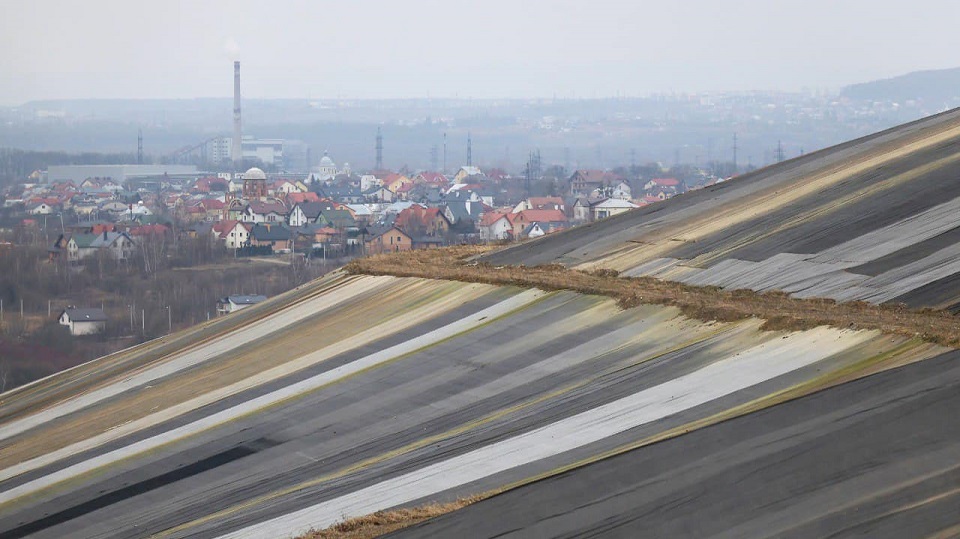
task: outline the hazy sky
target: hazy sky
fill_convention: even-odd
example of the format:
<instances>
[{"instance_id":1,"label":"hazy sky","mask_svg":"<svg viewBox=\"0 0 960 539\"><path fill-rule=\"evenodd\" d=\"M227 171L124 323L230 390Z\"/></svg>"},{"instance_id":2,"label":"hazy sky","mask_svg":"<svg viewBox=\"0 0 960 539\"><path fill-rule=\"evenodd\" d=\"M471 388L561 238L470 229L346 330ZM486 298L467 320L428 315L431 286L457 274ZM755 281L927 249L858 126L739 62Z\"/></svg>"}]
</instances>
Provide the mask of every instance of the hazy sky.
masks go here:
<instances>
[{"instance_id":1,"label":"hazy sky","mask_svg":"<svg viewBox=\"0 0 960 539\"><path fill-rule=\"evenodd\" d=\"M232 59L241 59L245 97L532 97L592 97L678 91L826 88L918 70L958 66L960 1L729 0L620 0L435 0L374 1L354 0L196 0L4 0L0 26L0 103L10 105L45 98L127 97L203 97L232 95Z\"/></svg>"}]
</instances>

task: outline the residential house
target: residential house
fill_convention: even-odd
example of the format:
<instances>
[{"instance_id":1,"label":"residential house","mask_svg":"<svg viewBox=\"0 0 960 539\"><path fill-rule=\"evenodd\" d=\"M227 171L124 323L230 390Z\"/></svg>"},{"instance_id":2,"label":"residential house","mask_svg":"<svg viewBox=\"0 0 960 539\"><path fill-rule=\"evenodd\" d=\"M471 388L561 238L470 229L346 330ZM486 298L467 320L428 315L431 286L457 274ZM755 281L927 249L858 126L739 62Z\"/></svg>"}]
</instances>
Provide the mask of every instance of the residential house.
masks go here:
<instances>
[{"instance_id":1,"label":"residential house","mask_svg":"<svg viewBox=\"0 0 960 539\"><path fill-rule=\"evenodd\" d=\"M402 174L390 173L382 179L382 186L393 193L397 193L401 186L413 184L413 180Z\"/></svg>"},{"instance_id":2,"label":"residential house","mask_svg":"<svg viewBox=\"0 0 960 539\"><path fill-rule=\"evenodd\" d=\"M568 227L568 222L564 213L559 210L526 210L512 215L511 222L513 226L512 233L514 238L520 238L524 230L530 225L534 223L538 223L541 229L546 233L551 233Z\"/></svg>"},{"instance_id":3,"label":"residential house","mask_svg":"<svg viewBox=\"0 0 960 539\"><path fill-rule=\"evenodd\" d=\"M272 223L257 223L252 226L249 235L248 245L255 247L264 247L269 246L274 252L291 249L292 235L291 230L282 224Z\"/></svg>"},{"instance_id":4,"label":"residential house","mask_svg":"<svg viewBox=\"0 0 960 539\"><path fill-rule=\"evenodd\" d=\"M249 204L247 201L241 198L231 198L227 203L225 220L245 220L245 216L247 213L247 208Z\"/></svg>"},{"instance_id":5,"label":"residential house","mask_svg":"<svg viewBox=\"0 0 960 539\"><path fill-rule=\"evenodd\" d=\"M579 222L588 222L593 220L593 214L592 210L593 206L607 200L605 197L594 198L578 197L573 205L573 220Z\"/></svg>"},{"instance_id":6,"label":"residential house","mask_svg":"<svg viewBox=\"0 0 960 539\"><path fill-rule=\"evenodd\" d=\"M234 220L224 220L213 225L212 229L215 239L223 242L226 248L231 249L238 249L248 245L253 224Z\"/></svg>"},{"instance_id":7,"label":"residential house","mask_svg":"<svg viewBox=\"0 0 960 539\"><path fill-rule=\"evenodd\" d=\"M295 183L291 181L282 179L274 181L268 190L268 192L272 192L272 196L281 197L294 193L301 192L300 187Z\"/></svg>"},{"instance_id":8,"label":"residential house","mask_svg":"<svg viewBox=\"0 0 960 539\"><path fill-rule=\"evenodd\" d=\"M162 224L149 224L132 227L127 233L137 245L142 246L147 242L152 240L161 241L166 241L171 232L170 228Z\"/></svg>"},{"instance_id":9,"label":"residential house","mask_svg":"<svg viewBox=\"0 0 960 539\"><path fill-rule=\"evenodd\" d=\"M331 209L330 203L312 202L305 203L299 203L294 206L290 212L287 223L292 227L299 227L307 224L316 222L322 210L327 209Z\"/></svg>"},{"instance_id":10,"label":"residential house","mask_svg":"<svg viewBox=\"0 0 960 539\"><path fill-rule=\"evenodd\" d=\"M391 252L408 251L413 248L413 241L411 237L402 230L394 226L383 226L385 227L367 228L368 233L365 241L367 254L377 254Z\"/></svg>"},{"instance_id":11,"label":"residential house","mask_svg":"<svg viewBox=\"0 0 960 539\"><path fill-rule=\"evenodd\" d=\"M542 228L538 222L534 222L526 227L521 233L520 239L534 239L542 236L548 233Z\"/></svg>"},{"instance_id":12,"label":"residential house","mask_svg":"<svg viewBox=\"0 0 960 539\"><path fill-rule=\"evenodd\" d=\"M479 228L480 238L485 241L499 241L513 239L513 224L511 219L514 214L503 212L490 212L484 214L479 224Z\"/></svg>"},{"instance_id":13,"label":"residential house","mask_svg":"<svg viewBox=\"0 0 960 539\"><path fill-rule=\"evenodd\" d=\"M482 177L483 173L479 167L473 166L462 166L454 176L454 183L468 183L464 180L471 177Z\"/></svg>"},{"instance_id":14,"label":"residential house","mask_svg":"<svg viewBox=\"0 0 960 539\"><path fill-rule=\"evenodd\" d=\"M282 223L286 221L287 211L286 207L280 202L275 200L268 201L252 200L247 206L241 220L254 223Z\"/></svg>"},{"instance_id":15,"label":"residential house","mask_svg":"<svg viewBox=\"0 0 960 539\"><path fill-rule=\"evenodd\" d=\"M108 319L104 311L98 308L78 308L71 306L64 310L59 317L59 323L69 328L70 333L74 336L96 334L105 330Z\"/></svg>"},{"instance_id":16,"label":"residential house","mask_svg":"<svg viewBox=\"0 0 960 539\"><path fill-rule=\"evenodd\" d=\"M561 197L529 197L516 205L513 210L513 213L518 213L525 210L556 210L565 211L565 203Z\"/></svg>"},{"instance_id":17,"label":"residential house","mask_svg":"<svg viewBox=\"0 0 960 539\"><path fill-rule=\"evenodd\" d=\"M293 208L297 204L307 202L320 202L320 198L318 194L314 192L306 191L308 192L295 192L287 194L284 198L287 207Z\"/></svg>"},{"instance_id":18,"label":"residential house","mask_svg":"<svg viewBox=\"0 0 960 539\"><path fill-rule=\"evenodd\" d=\"M115 218L120 218L129 211L129 206L125 203L114 200L107 201L100 204L99 213L112 215Z\"/></svg>"},{"instance_id":19,"label":"residential house","mask_svg":"<svg viewBox=\"0 0 960 539\"><path fill-rule=\"evenodd\" d=\"M369 174L360 176L359 184L362 192L365 194L370 190L374 188L382 186L382 181L375 176L375 175Z\"/></svg>"},{"instance_id":20,"label":"residential house","mask_svg":"<svg viewBox=\"0 0 960 539\"><path fill-rule=\"evenodd\" d=\"M219 299L216 306L217 314L221 316L227 314L238 311L264 301L268 298L263 295L231 295Z\"/></svg>"},{"instance_id":21,"label":"residential house","mask_svg":"<svg viewBox=\"0 0 960 539\"><path fill-rule=\"evenodd\" d=\"M467 234L477 232L481 218L487 209L482 202L468 200L449 200L445 202L444 209L444 215L451 224L451 230L461 234Z\"/></svg>"},{"instance_id":22,"label":"residential house","mask_svg":"<svg viewBox=\"0 0 960 539\"><path fill-rule=\"evenodd\" d=\"M600 189L612 184L618 179L615 174L600 170L589 169L585 170L576 170L570 178L571 189L573 196L587 196L595 190Z\"/></svg>"},{"instance_id":23,"label":"residential house","mask_svg":"<svg viewBox=\"0 0 960 539\"><path fill-rule=\"evenodd\" d=\"M67 244L68 260L73 261L79 261L90 257L101 251L108 253L110 257L116 260L125 260L131 257L135 246L133 240L124 232L105 232L101 234L77 234L72 236Z\"/></svg>"},{"instance_id":24,"label":"residential house","mask_svg":"<svg viewBox=\"0 0 960 539\"><path fill-rule=\"evenodd\" d=\"M418 174L413 178L414 184L423 184L441 187L448 185L449 181L443 173L426 171Z\"/></svg>"},{"instance_id":25,"label":"residential house","mask_svg":"<svg viewBox=\"0 0 960 539\"><path fill-rule=\"evenodd\" d=\"M57 210L54 206L49 203L45 201L41 201L41 202L34 204L29 205L27 213L31 215L48 215L52 214Z\"/></svg>"},{"instance_id":26,"label":"residential house","mask_svg":"<svg viewBox=\"0 0 960 539\"><path fill-rule=\"evenodd\" d=\"M364 197L359 188L351 185L345 186L333 186L323 187L318 190L318 194L323 198L327 198L342 203L348 204L360 203L364 202Z\"/></svg>"},{"instance_id":27,"label":"residential house","mask_svg":"<svg viewBox=\"0 0 960 539\"><path fill-rule=\"evenodd\" d=\"M450 231L451 223L440 208L427 208L419 204L415 204L397 214L394 225L406 231L414 237L424 236L443 237Z\"/></svg>"},{"instance_id":28,"label":"residential house","mask_svg":"<svg viewBox=\"0 0 960 539\"><path fill-rule=\"evenodd\" d=\"M348 210L352 215L358 226L360 226L372 223L374 219L373 209L369 205L363 204L347 204L344 209Z\"/></svg>"},{"instance_id":29,"label":"residential house","mask_svg":"<svg viewBox=\"0 0 960 539\"><path fill-rule=\"evenodd\" d=\"M342 245L344 242L344 233L333 228L322 226L314 223L298 227L293 229L295 249L302 252L306 252L312 249L326 249L327 245L333 244Z\"/></svg>"},{"instance_id":30,"label":"residential house","mask_svg":"<svg viewBox=\"0 0 960 539\"><path fill-rule=\"evenodd\" d=\"M686 191L685 185L682 181L675 178L653 178L644 185L644 191L651 193L657 191L668 191L673 193L671 194L678 194Z\"/></svg>"},{"instance_id":31,"label":"residential house","mask_svg":"<svg viewBox=\"0 0 960 539\"><path fill-rule=\"evenodd\" d=\"M381 186L375 186L363 192L365 200L371 202L393 202L396 198L396 194L385 187Z\"/></svg>"},{"instance_id":32,"label":"residential house","mask_svg":"<svg viewBox=\"0 0 960 539\"><path fill-rule=\"evenodd\" d=\"M633 198L632 193L632 189L628 183L624 182L621 182L612 188L611 194L611 198L629 201Z\"/></svg>"},{"instance_id":33,"label":"residential house","mask_svg":"<svg viewBox=\"0 0 960 539\"><path fill-rule=\"evenodd\" d=\"M355 220L352 216L349 211L345 210L330 209L324 208L320 213L315 222L323 226L330 227L340 230L353 229L357 228L357 224Z\"/></svg>"},{"instance_id":34,"label":"residential house","mask_svg":"<svg viewBox=\"0 0 960 539\"><path fill-rule=\"evenodd\" d=\"M614 198L610 198L591 206L592 220L594 221L629 211L640 207L626 200Z\"/></svg>"},{"instance_id":35,"label":"residential house","mask_svg":"<svg viewBox=\"0 0 960 539\"><path fill-rule=\"evenodd\" d=\"M224 215L227 206L225 202L215 198L207 198L200 201L204 210L204 219L210 221L218 221L222 219Z\"/></svg>"}]
</instances>

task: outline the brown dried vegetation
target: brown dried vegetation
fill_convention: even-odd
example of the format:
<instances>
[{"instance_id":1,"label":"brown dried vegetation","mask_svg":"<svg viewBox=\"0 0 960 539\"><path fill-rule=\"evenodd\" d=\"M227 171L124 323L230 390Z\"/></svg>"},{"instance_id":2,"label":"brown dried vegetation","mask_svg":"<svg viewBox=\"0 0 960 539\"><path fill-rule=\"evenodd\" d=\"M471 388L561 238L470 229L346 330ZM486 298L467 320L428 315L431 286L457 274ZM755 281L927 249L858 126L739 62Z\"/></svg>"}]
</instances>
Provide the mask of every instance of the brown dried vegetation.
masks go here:
<instances>
[{"instance_id":1,"label":"brown dried vegetation","mask_svg":"<svg viewBox=\"0 0 960 539\"><path fill-rule=\"evenodd\" d=\"M699 287L647 277L620 277L616 271L600 269L588 272L570 269L558 264L535 266L495 266L469 261L490 247L460 246L442 249L412 251L381 255L355 260L345 267L348 272L358 274L415 277L515 286L553 291L566 290L615 298L621 307L627 308L641 304L657 304L677 307L688 317L701 320L731 321L754 317L765 319L764 330L802 330L824 325L842 328L879 330L886 333L916 337L942 345L960 347L960 319L949 312L929 309L912 310L902 305L876 305L864 302L839 303L830 299L798 299L781 292L756 292L749 290L726 290L716 287Z\"/></svg>"},{"instance_id":2,"label":"brown dried vegetation","mask_svg":"<svg viewBox=\"0 0 960 539\"><path fill-rule=\"evenodd\" d=\"M375 537L417 524L430 518L454 511L480 500L487 496L479 495L459 499L453 502L444 504L433 503L413 508L404 508L387 511L379 511L369 515L348 519L323 530L308 532L299 539L363 539Z\"/></svg>"}]
</instances>

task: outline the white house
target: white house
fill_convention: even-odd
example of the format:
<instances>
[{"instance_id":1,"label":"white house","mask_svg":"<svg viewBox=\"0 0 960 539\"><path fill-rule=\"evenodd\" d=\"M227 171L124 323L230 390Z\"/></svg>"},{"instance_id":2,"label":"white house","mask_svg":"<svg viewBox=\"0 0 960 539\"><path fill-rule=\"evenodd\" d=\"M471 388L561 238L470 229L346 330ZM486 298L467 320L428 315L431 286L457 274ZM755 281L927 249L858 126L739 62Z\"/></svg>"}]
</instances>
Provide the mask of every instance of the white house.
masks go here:
<instances>
[{"instance_id":1,"label":"white house","mask_svg":"<svg viewBox=\"0 0 960 539\"><path fill-rule=\"evenodd\" d=\"M593 221L623 213L640 207L628 201L615 198L610 198L596 204L591 205L590 209Z\"/></svg>"},{"instance_id":2,"label":"white house","mask_svg":"<svg viewBox=\"0 0 960 539\"><path fill-rule=\"evenodd\" d=\"M304 202L295 205L289 214L287 222L292 227L298 227L315 222L323 209L327 208L331 205L318 202Z\"/></svg>"},{"instance_id":3,"label":"white house","mask_svg":"<svg viewBox=\"0 0 960 539\"><path fill-rule=\"evenodd\" d=\"M267 299L264 295L232 295L220 299L217 303L217 311L218 315L222 315L231 313L261 302Z\"/></svg>"},{"instance_id":4,"label":"white house","mask_svg":"<svg viewBox=\"0 0 960 539\"><path fill-rule=\"evenodd\" d=\"M487 241L493 241L509 239L512 237L513 225L510 218L510 214L502 213L490 213L483 216L481 220L479 229L481 239Z\"/></svg>"},{"instance_id":5,"label":"white house","mask_svg":"<svg viewBox=\"0 0 960 539\"><path fill-rule=\"evenodd\" d=\"M134 204L130 210L130 215L135 215L150 216L154 214L152 210L143 204L143 201L139 201L135 206Z\"/></svg>"},{"instance_id":6,"label":"white house","mask_svg":"<svg viewBox=\"0 0 960 539\"><path fill-rule=\"evenodd\" d=\"M68 259L72 261L82 260L91 256L102 250L108 253L114 260L125 260L131 257L136 246L132 239L126 233L104 232L100 234L74 234L67 243Z\"/></svg>"},{"instance_id":7,"label":"white house","mask_svg":"<svg viewBox=\"0 0 960 539\"><path fill-rule=\"evenodd\" d=\"M547 233L543 229L538 222L534 222L526 227L523 231L521 235L522 238L537 238L542 236Z\"/></svg>"},{"instance_id":8,"label":"white house","mask_svg":"<svg viewBox=\"0 0 960 539\"><path fill-rule=\"evenodd\" d=\"M632 189L629 184L625 182L621 182L613 188L612 193L612 198L628 201L632 199Z\"/></svg>"},{"instance_id":9,"label":"white house","mask_svg":"<svg viewBox=\"0 0 960 539\"><path fill-rule=\"evenodd\" d=\"M363 193L371 189L382 186L382 181L375 176L370 174L360 176L360 188Z\"/></svg>"},{"instance_id":10,"label":"white house","mask_svg":"<svg viewBox=\"0 0 960 539\"><path fill-rule=\"evenodd\" d=\"M279 181L275 186L274 190L276 195L279 196L294 193L302 192L302 190L294 183L287 180Z\"/></svg>"},{"instance_id":11,"label":"white house","mask_svg":"<svg viewBox=\"0 0 960 539\"><path fill-rule=\"evenodd\" d=\"M54 210L52 206L49 205L44 202L41 202L27 211L28 214L35 215L48 215L52 214Z\"/></svg>"},{"instance_id":12,"label":"white house","mask_svg":"<svg viewBox=\"0 0 960 539\"><path fill-rule=\"evenodd\" d=\"M229 221L219 226L215 226L212 231L216 238L222 240L228 249L235 249L243 247L248 243L251 225L237 221Z\"/></svg>"},{"instance_id":13,"label":"white house","mask_svg":"<svg viewBox=\"0 0 960 539\"><path fill-rule=\"evenodd\" d=\"M106 324L108 318L102 309L96 308L83 308L69 307L61 313L59 320L59 324L69 327L71 335L86 335L99 333L105 330Z\"/></svg>"}]
</instances>

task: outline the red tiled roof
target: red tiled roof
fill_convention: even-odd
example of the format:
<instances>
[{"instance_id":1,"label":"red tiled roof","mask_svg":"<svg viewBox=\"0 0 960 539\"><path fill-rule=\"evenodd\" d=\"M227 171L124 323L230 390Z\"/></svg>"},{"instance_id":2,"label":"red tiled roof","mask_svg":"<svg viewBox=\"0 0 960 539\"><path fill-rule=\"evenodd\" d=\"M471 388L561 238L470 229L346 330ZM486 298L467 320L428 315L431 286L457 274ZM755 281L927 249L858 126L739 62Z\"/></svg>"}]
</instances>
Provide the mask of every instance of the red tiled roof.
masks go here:
<instances>
[{"instance_id":1,"label":"red tiled roof","mask_svg":"<svg viewBox=\"0 0 960 539\"><path fill-rule=\"evenodd\" d=\"M535 210L525 210L517 213L515 219L523 223L542 222L565 222L568 220L562 211L553 209L545 210Z\"/></svg>"},{"instance_id":2,"label":"red tiled roof","mask_svg":"<svg viewBox=\"0 0 960 539\"><path fill-rule=\"evenodd\" d=\"M680 185L680 181L674 178L656 178L651 180L655 185L666 187L675 187Z\"/></svg>"},{"instance_id":3,"label":"red tiled roof","mask_svg":"<svg viewBox=\"0 0 960 539\"><path fill-rule=\"evenodd\" d=\"M502 218L506 218L512 225L514 215L506 212L490 212L484 214L480 222L480 226L490 226L492 225Z\"/></svg>"},{"instance_id":4,"label":"red tiled roof","mask_svg":"<svg viewBox=\"0 0 960 539\"><path fill-rule=\"evenodd\" d=\"M291 207L297 203L312 202L319 202L320 200L319 196L314 192L308 192L304 193L300 192L295 192L287 195L286 198L287 202Z\"/></svg>"},{"instance_id":5,"label":"red tiled roof","mask_svg":"<svg viewBox=\"0 0 960 539\"><path fill-rule=\"evenodd\" d=\"M563 199L559 197L531 197L527 200L533 209L554 209L549 206L558 206L563 207L564 205Z\"/></svg>"}]
</instances>

